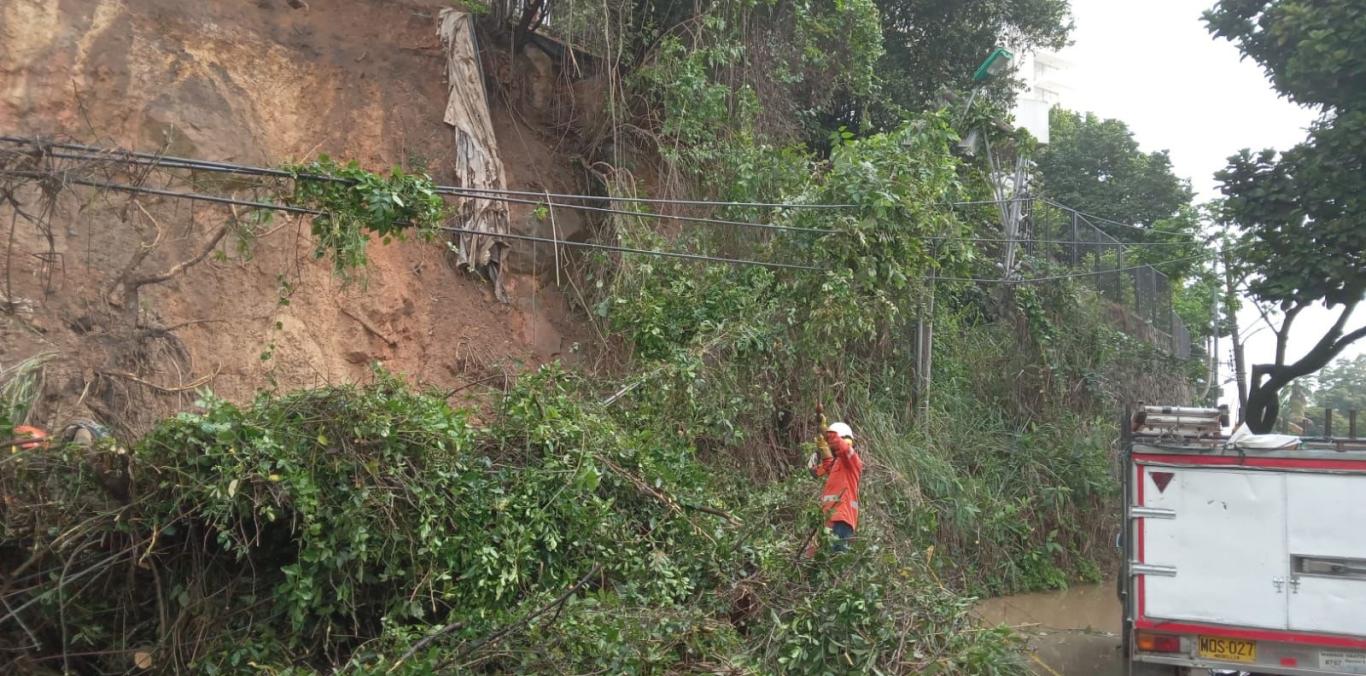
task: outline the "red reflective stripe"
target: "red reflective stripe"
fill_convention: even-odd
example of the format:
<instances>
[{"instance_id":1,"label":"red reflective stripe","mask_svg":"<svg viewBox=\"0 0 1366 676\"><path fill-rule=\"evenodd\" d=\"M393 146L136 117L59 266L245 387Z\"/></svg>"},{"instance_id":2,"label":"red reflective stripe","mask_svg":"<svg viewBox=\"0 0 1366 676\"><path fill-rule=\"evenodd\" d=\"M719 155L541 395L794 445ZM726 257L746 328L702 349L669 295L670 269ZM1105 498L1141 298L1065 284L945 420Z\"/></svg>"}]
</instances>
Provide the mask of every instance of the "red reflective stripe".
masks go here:
<instances>
[{"instance_id":1,"label":"red reflective stripe","mask_svg":"<svg viewBox=\"0 0 1366 676\"><path fill-rule=\"evenodd\" d=\"M1229 627L1197 623L1158 621L1142 618L1135 621L1135 626L1139 628L1181 633L1194 633L1244 639L1275 641L1308 645L1316 645L1336 647L1366 648L1366 638L1362 638L1275 630L1252 629Z\"/></svg>"},{"instance_id":2,"label":"red reflective stripe","mask_svg":"<svg viewBox=\"0 0 1366 676\"><path fill-rule=\"evenodd\" d=\"M1133 458L1135 462L1142 463L1148 462L1177 465L1238 466L1272 468L1350 470L1366 472L1366 460L1291 458L1267 458L1203 455L1161 454L1135 454Z\"/></svg>"},{"instance_id":3,"label":"red reflective stripe","mask_svg":"<svg viewBox=\"0 0 1366 676\"><path fill-rule=\"evenodd\" d=\"M1137 575L1138 601L1137 618L1144 618L1146 594L1145 575ZM1139 518L1137 522L1137 559L1139 563L1145 563L1144 547L1145 543L1144 530L1145 519ZM1137 476L1137 502L1139 506L1144 506L1145 493L1144 488L1146 476L1144 466L1136 464Z\"/></svg>"}]
</instances>

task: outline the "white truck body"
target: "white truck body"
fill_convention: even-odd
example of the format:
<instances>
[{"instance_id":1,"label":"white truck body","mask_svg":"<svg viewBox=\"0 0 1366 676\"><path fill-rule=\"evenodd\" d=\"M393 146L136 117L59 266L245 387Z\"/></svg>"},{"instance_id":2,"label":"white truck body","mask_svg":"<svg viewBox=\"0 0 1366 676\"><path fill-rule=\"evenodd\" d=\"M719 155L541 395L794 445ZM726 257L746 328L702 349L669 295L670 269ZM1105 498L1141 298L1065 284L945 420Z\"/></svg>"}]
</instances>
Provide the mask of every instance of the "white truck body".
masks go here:
<instances>
[{"instance_id":1,"label":"white truck body","mask_svg":"<svg viewBox=\"0 0 1366 676\"><path fill-rule=\"evenodd\" d=\"M1223 437L1168 438L1155 434L1131 436L1126 455L1126 507L1125 568L1120 585L1124 597L1126 642L1131 660L1183 667L1285 674L1366 674L1366 442L1307 441L1295 451L1234 448Z\"/></svg>"}]
</instances>

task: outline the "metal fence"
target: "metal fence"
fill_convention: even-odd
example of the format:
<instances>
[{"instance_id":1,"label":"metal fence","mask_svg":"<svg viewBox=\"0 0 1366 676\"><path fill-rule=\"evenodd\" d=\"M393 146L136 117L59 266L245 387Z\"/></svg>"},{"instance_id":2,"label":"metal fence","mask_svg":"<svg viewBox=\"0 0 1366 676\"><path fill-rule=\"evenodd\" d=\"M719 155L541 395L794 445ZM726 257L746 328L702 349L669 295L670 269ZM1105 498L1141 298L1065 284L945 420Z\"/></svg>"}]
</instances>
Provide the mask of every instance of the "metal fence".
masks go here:
<instances>
[{"instance_id":1,"label":"metal fence","mask_svg":"<svg viewBox=\"0 0 1366 676\"><path fill-rule=\"evenodd\" d=\"M1171 283L1167 275L1149 265L1142 263L1136 247L1109 234L1095 223L1095 218L1071 208L1040 198L1017 198L1024 201L1020 226L1020 248L1035 257L1045 257L1083 274L1077 278L1089 282L1105 298L1124 310L1123 324L1126 331L1161 347L1180 359L1190 358L1191 340L1188 330L1173 308Z\"/></svg>"}]
</instances>

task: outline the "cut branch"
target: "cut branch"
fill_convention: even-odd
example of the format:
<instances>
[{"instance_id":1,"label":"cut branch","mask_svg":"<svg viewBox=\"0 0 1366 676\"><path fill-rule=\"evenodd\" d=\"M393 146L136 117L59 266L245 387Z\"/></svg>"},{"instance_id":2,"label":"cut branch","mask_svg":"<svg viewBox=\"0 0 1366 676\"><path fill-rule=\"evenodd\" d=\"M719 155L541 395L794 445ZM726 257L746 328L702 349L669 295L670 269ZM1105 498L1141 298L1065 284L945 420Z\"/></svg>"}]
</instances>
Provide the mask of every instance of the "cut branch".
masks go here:
<instances>
[{"instance_id":1,"label":"cut branch","mask_svg":"<svg viewBox=\"0 0 1366 676\"><path fill-rule=\"evenodd\" d=\"M340 311L358 322L369 332L382 340L391 347L397 347L398 341L383 332L369 320L362 315L354 312L350 310L338 301L336 304Z\"/></svg>"},{"instance_id":2,"label":"cut branch","mask_svg":"<svg viewBox=\"0 0 1366 676\"><path fill-rule=\"evenodd\" d=\"M146 285L165 282L182 273L187 269L201 262L211 254L232 226L232 221L225 221L209 238L194 256L173 266L162 273L137 278L127 283L126 293L135 293L141 287Z\"/></svg>"},{"instance_id":3,"label":"cut branch","mask_svg":"<svg viewBox=\"0 0 1366 676\"><path fill-rule=\"evenodd\" d=\"M444 661L436 667L435 671L439 673L454 662L462 659L485 645L495 643L553 609L562 605L575 593L603 570L603 564L598 563L572 586L551 602L535 610L524 615L514 622L482 639L475 641L454 656Z\"/></svg>"},{"instance_id":4,"label":"cut branch","mask_svg":"<svg viewBox=\"0 0 1366 676\"><path fill-rule=\"evenodd\" d=\"M219 369L190 383L174 387L161 385L148 381L128 372L103 369L96 372L101 375L120 378L134 382L165 394L174 394L195 389L205 384L218 375Z\"/></svg>"}]
</instances>

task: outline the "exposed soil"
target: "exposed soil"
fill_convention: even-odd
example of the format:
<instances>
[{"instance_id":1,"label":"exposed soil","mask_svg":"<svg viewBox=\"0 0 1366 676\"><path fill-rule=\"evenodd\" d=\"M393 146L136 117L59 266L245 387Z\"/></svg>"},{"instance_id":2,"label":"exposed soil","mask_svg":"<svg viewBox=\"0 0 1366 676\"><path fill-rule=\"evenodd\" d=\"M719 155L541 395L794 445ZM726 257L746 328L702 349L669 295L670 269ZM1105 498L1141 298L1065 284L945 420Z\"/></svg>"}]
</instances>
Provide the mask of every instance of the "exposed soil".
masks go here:
<instances>
[{"instance_id":1,"label":"exposed soil","mask_svg":"<svg viewBox=\"0 0 1366 676\"><path fill-rule=\"evenodd\" d=\"M19 219L0 282L17 312L0 316L0 365L8 366L40 352L53 352L35 422L52 426L73 415L92 415L128 432L141 431L157 417L193 402L192 384L240 401L268 384L288 388L365 379L372 361L434 386L463 389L457 399L502 387L513 367L574 358L593 338L554 283L551 251L517 247L507 285L511 303L497 303L486 280L454 268L442 242L370 243L371 265L363 282L344 286L322 261L314 261L306 223L279 218L245 257L228 237L217 254L168 281L143 288L136 309L108 303L107 290L155 228L163 232L156 248L136 269L146 275L191 257L229 213L222 206L140 196L135 206L128 197L78 189L62 198L52 220L52 259L42 261L49 243L39 230ZM0 5L0 134L44 135L204 159L271 165L327 154L379 171L394 165L426 167L440 183L451 180L451 133L441 120L446 95L436 23L439 0L312 0L296 9L286 0L194 3L175 0L10 0ZM491 95L510 188L579 192L566 134L518 112L519 102ZM527 205L512 207L513 231L548 232ZM557 211L559 237L579 236L586 223L576 214Z\"/></svg>"}]
</instances>

